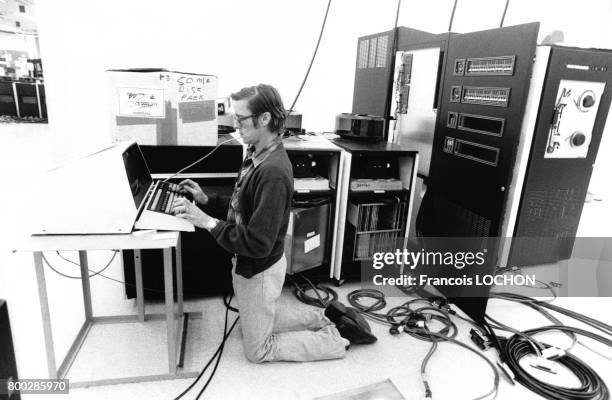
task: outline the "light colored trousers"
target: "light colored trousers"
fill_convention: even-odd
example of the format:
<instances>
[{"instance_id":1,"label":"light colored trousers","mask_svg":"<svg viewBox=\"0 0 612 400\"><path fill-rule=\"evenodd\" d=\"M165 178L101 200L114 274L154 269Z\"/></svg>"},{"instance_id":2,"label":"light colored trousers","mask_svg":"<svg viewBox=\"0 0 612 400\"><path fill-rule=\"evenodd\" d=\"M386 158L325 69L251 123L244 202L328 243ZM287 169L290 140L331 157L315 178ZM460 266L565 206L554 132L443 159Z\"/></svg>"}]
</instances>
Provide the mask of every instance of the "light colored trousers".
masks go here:
<instances>
[{"instance_id":1,"label":"light colored trousers","mask_svg":"<svg viewBox=\"0 0 612 400\"><path fill-rule=\"evenodd\" d=\"M344 358L349 341L341 337L334 324L323 314L323 310L314 307L302 308L282 306L278 301L284 282L287 264L284 254L280 260L264 271L248 279L235 273L235 258L232 276L235 297L238 303L245 355L249 361L257 363L269 361L307 361Z\"/></svg>"}]
</instances>

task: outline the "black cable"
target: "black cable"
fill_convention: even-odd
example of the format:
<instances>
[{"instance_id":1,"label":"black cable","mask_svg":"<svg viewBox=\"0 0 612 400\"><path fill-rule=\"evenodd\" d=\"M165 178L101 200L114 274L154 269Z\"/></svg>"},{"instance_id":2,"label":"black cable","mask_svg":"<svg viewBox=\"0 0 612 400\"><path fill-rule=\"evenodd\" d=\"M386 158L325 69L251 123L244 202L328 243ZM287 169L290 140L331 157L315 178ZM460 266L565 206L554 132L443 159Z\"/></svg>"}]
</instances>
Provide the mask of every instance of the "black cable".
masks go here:
<instances>
[{"instance_id":1,"label":"black cable","mask_svg":"<svg viewBox=\"0 0 612 400\"><path fill-rule=\"evenodd\" d=\"M429 335L434 336L442 341L446 341L452 343L461 347L475 354L485 361L491 368L493 372L494 376L493 388L487 393L476 398L475 400L478 400L486 398L493 394L497 394L499 383L499 374L493 363L484 355L477 350L453 338L446 337L442 335L433 332L429 332Z\"/></svg>"},{"instance_id":2,"label":"black cable","mask_svg":"<svg viewBox=\"0 0 612 400\"><path fill-rule=\"evenodd\" d=\"M238 313L240 311L236 308L231 306L231 300L233 296L233 293L223 294L223 301L225 306L231 311ZM228 299L229 296L229 301Z\"/></svg>"},{"instance_id":3,"label":"black cable","mask_svg":"<svg viewBox=\"0 0 612 400\"><path fill-rule=\"evenodd\" d=\"M231 307L231 302L232 298L231 296L228 302L228 307L226 307L226 311L224 327L224 338L220 346L220 351L219 349L217 359L215 365L212 372L207 381L196 397L196 400L200 399L201 396L204 392L212 380L215 375L223 353L224 348L227 338L231 332L234 328L239 319L239 315L235 320L228 334L227 329L228 313Z\"/></svg>"},{"instance_id":4,"label":"black cable","mask_svg":"<svg viewBox=\"0 0 612 400\"><path fill-rule=\"evenodd\" d=\"M224 144L238 139L233 137L232 138L220 143L214 148L205 155L199 159L185 167L181 169L169 177L163 180L163 182L166 182L171 179L175 177L179 174L195 165L199 163L210 156L211 155L220 147Z\"/></svg>"},{"instance_id":5,"label":"black cable","mask_svg":"<svg viewBox=\"0 0 612 400\"><path fill-rule=\"evenodd\" d=\"M509 3L510 0L506 0L505 6L500 23L500 26L498 27L502 28L503 26L504 21L508 7Z\"/></svg>"},{"instance_id":6,"label":"black cable","mask_svg":"<svg viewBox=\"0 0 612 400\"><path fill-rule=\"evenodd\" d=\"M554 287L549 283L544 282L536 279L535 281L541 285L541 287L525 284L519 286L529 288L541 290L546 290L550 291L552 298L545 301L551 302L557 299L558 295ZM522 271L521 267L513 265L509 265L509 266L497 268L495 272L496 275L501 275L509 272L514 275L518 275L525 276Z\"/></svg>"},{"instance_id":7,"label":"black cable","mask_svg":"<svg viewBox=\"0 0 612 400\"><path fill-rule=\"evenodd\" d=\"M394 28L397 28L401 4L401 0L398 0L396 12L396 15L394 24Z\"/></svg>"},{"instance_id":8,"label":"black cable","mask_svg":"<svg viewBox=\"0 0 612 400\"><path fill-rule=\"evenodd\" d=\"M495 293L492 297L509 301L514 301L529 306L541 314L557 326L565 326L562 322L547 311L544 307L566 315L578 321L591 326L607 334L612 335L607 329L610 329L609 325L586 316L543 301L536 300L525 296L509 293ZM577 344L604 358L612 361L611 357L596 350L579 340L570 326L565 329L558 329L569 337L572 341L571 345L563 351L569 351ZM505 326L502 325L497 328L504 329Z\"/></svg>"},{"instance_id":9,"label":"black cable","mask_svg":"<svg viewBox=\"0 0 612 400\"><path fill-rule=\"evenodd\" d=\"M438 341L437 341L435 336L429 335L431 339L432 344L428 352L422 361L421 366L421 378L423 382L425 390L425 398L432 398L432 393L428 381L426 377L426 368L429 361L432 356L437 349L438 345ZM425 325L424 330L429 331Z\"/></svg>"},{"instance_id":10,"label":"black cable","mask_svg":"<svg viewBox=\"0 0 612 400\"><path fill-rule=\"evenodd\" d=\"M42 252L42 258L49 268L59 275L66 278L71 279L82 279L82 276L73 276L65 274L59 271L52 266L47 259ZM108 262L101 270L97 271L93 271L88 269L89 272L94 272L88 277L90 278L94 277L98 275L105 276L100 274L107 269L111 264L119 250L113 250L113 254ZM75 263L63 257L57 252L60 257L67 261L72 263L80 267L80 264Z\"/></svg>"},{"instance_id":11,"label":"black cable","mask_svg":"<svg viewBox=\"0 0 612 400\"><path fill-rule=\"evenodd\" d=\"M458 0L455 0L454 3L452 11L451 16L449 23L448 32L451 32L452 25L454 17L457 4Z\"/></svg>"},{"instance_id":12,"label":"black cable","mask_svg":"<svg viewBox=\"0 0 612 400\"><path fill-rule=\"evenodd\" d=\"M366 317L379 323L387 325L391 325L391 333L395 334L399 333L399 328L404 325L405 319L409 316L411 312L406 303L402 305L389 309L386 313L378 313L376 312L386 307L387 304L383 293L374 289L359 289L351 292L347 295L347 299L350 305ZM369 305L365 305L360 302L364 298L374 299L373 303Z\"/></svg>"},{"instance_id":13,"label":"black cable","mask_svg":"<svg viewBox=\"0 0 612 400\"><path fill-rule=\"evenodd\" d=\"M458 345L476 354L481 358L485 360L492 370L494 375L494 384L492 389L484 395L477 397L477 399L484 399L491 395L497 393L499 382L499 374L493 363L485 356L474 349L454 339L458 332L456 325L452 321L449 314L443 309L430 306L426 306L413 310L406 325L404 327L405 332L416 338L427 341L432 342L432 345L422 362L421 367L421 376L425 389L425 397L430 398L432 397L431 389L425 375L427 366L431 358L438 347L438 342L445 341ZM443 327L439 332L431 331L427 325L427 321L435 320L443 323ZM413 304L417 302L415 300L406 303ZM420 320L423 327L418 326Z\"/></svg>"},{"instance_id":14,"label":"black cable","mask_svg":"<svg viewBox=\"0 0 612 400\"><path fill-rule=\"evenodd\" d=\"M545 308L567 316L601 331L609 335L612 335L612 326L608 325L603 322L587 316L547 302L541 301L525 296L513 293L501 292L490 293L491 298L497 298L522 303L542 312L542 308Z\"/></svg>"},{"instance_id":15,"label":"black cable","mask_svg":"<svg viewBox=\"0 0 612 400\"><path fill-rule=\"evenodd\" d=\"M431 341L433 340L430 334L433 332L448 338L455 338L458 333L458 329L447 312L441 309L429 306L416 309L410 316L404 329L405 332L418 339L426 341ZM428 327L425 331L410 329L417 327L420 320L426 328L427 321L432 321L433 320L442 323L443 327L438 331L431 331Z\"/></svg>"},{"instance_id":16,"label":"black cable","mask_svg":"<svg viewBox=\"0 0 612 400\"><path fill-rule=\"evenodd\" d=\"M302 274L297 274L308 283L303 284L298 284L291 275L287 275L295 287L294 294L300 301L306 304L317 307L324 308L332 302L338 299L338 295L332 288L318 284L314 284ZM316 296L316 298L307 294L307 290L313 290ZM319 293L322 292L323 296Z\"/></svg>"},{"instance_id":17,"label":"black cable","mask_svg":"<svg viewBox=\"0 0 612 400\"><path fill-rule=\"evenodd\" d=\"M385 298L384 294L380 291L373 289L359 289L351 292L347 295L347 299L350 304L355 308L362 312L371 312L378 311L386 307L387 304ZM364 298L374 299L374 302L368 306L361 304L360 300Z\"/></svg>"},{"instance_id":18,"label":"black cable","mask_svg":"<svg viewBox=\"0 0 612 400\"><path fill-rule=\"evenodd\" d=\"M113 260L114 256L103 269L99 271L94 271L90 269L87 270L93 274L88 277L91 277L99 276L106 279L131 287L136 288L137 285L107 276L101 273L109 267ZM50 265L50 264L43 255L43 259L49 268L59 275L66 278L73 279L83 279L79 276L73 276L67 275L59 271ZM155 289L151 288L143 287L143 290L154 293L165 294L165 290ZM200 293L184 292L184 294L192 296L205 296L205 293ZM65 258L57 253L61 258L77 266L81 265L70 260ZM234 312L239 312L236 308L230 306L230 310ZM227 306L227 304L224 298L224 302Z\"/></svg>"},{"instance_id":19,"label":"black cable","mask_svg":"<svg viewBox=\"0 0 612 400\"><path fill-rule=\"evenodd\" d=\"M531 344L534 350L534 352L537 356L541 356L541 351L546 347L538 341L523 332L501 323L489 316L489 315L485 314L485 318L488 319L496 325L489 324L489 327L510 332L516 335L520 336ZM490 330L494 334L493 329Z\"/></svg>"},{"instance_id":20,"label":"black cable","mask_svg":"<svg viewBox=\"0 0 612 400\"><path fill-rule=\"evenodd\" d=\"M428 363L436 350L440 341L447 341L464 348L485 360L492 370L494 375L494 384L492 390L476 399L482 399L497 393L499 382L499 374L495 366L487 357L465 344L454 339L458 333L458 329L450 317L450 313L455 314L453 310L443 308L446 304L434 296L412 299L399 306L391 308L385 313L375 313L386 307L386 301L383 293L373 289L360 289L349 293L347 297L350 304L364 315L380 323L392 325L392 333L399 333L398 327L403 327L404 332L418 339L433 342L421 365L421 376L425 389L425 395L429 398L433 396L425 374ZM442 323L443 328L436 332L429 329L426 322L433 320ZM364 298L375 299L370 305L364 305L360 300ZM425 306L417 308L412 306L423 302ZM401 322L397 322L396 318L402 318ZM435 308L436 303L441 308ZM419 324L423 325L422 329Z\"/></svg>"},{"instance_id":21,"label":"black cable","mask_svg":"<svg viewBox=\"0 0 612 400\"><path fill-rule=\"evenodd\" d=\"M534 377L520 364L520 360L526 356L534 354L533 349L524 338L518 335L514 335L507 339L502 339L504 343L503 350L509 366L514 372L517 381L530 390L548 399L559 400L602 400L609 399L609 391L605 383L597 373L581 360L570 353L566 353L555 360L569 369L577 377L581 384L579 388L570 388L554 385L538 379ZM600 336L592 332L577 328L565 326L553 326L544 327L527 330L523 333L530 335L552 330L558 330L576 333L599 341L612 347L612 340Z\"/></svg>"},{"instance_id":22,"label":"black cable","mask_svg":"<svg viewBox=\"0 0 612 400\"><path fill-rule=\"evenodd\" d=\"M301 85L295 98L291 106L286 115L289 116L293 109L300 95L308 77L312 66L316 56L322 36L326 23L327 18L331 3L331 0L328 0L327 8L325 14L321 27L321 28L317 43L314 51L308 68Z\"/></svg>"},{"instance_id":23,"label":"black cable","mask_svg":"<svg viewBox=\"0 0 612 400\"><path fill-rule=\"evenodd\" d=\"M209 360L196 379L180 394L173 400L178 400L191 390L201 378L215 358L220 359L220 353L222 353L225 343L227 339L233 330L235 326L239 319L239 317L236 318L228 332L227 327L228 318L230 307L226 307L225 319L224 324L224 331L223 338L215 353L213 355ZM215 367L215 369L206 384L204 388L198 395L198 398L209 383L216 370L216 365L219 365L217 360ZM231 305L231 297L229 302Z\"/></svg>"},{"instance_id":24,"label":"black cable","mask_svg":"<svg viewBox=\"0 0 612 400\"><path fill-rule=\"evenodd\" d=\"M112 278L101 273L105 269L109 267L107 265L105 268L99 271L94 271L88 268L88 271L94 273L89 277L99 276L108 280L128 286L135 288L138 286L118 279ZM83 279L79 276L72 276L64 274L52 267L43 255L43 259L49 268L59 275L66 278L73 279ZM144 287L143 286L143 290L155 293L165 294L165 290L161 290ZM199 294L189 293L185 293L192 295L201 295Z\"/></svg>"}]
</instances>

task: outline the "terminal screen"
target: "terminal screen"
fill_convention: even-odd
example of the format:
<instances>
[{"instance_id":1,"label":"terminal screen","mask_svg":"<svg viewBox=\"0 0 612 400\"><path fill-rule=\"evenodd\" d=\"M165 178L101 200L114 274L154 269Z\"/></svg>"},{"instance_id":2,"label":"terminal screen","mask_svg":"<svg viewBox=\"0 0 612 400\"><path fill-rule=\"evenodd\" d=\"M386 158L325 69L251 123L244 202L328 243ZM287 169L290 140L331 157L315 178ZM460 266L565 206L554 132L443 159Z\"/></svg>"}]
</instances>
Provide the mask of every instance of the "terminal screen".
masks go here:
<instances>
[{"instance_id":1,"label":"terminal screen","mask_svg":"<svg viewBox=\"0 0 612 400\"><path fill-rule=\"evenodd\" d=\"M144 158L137 144L132 144L123 154L123 159L131 191L134 199L135 205L138 208L143 200L152 181L150 173Z\"/></svg>"}]
</instances>

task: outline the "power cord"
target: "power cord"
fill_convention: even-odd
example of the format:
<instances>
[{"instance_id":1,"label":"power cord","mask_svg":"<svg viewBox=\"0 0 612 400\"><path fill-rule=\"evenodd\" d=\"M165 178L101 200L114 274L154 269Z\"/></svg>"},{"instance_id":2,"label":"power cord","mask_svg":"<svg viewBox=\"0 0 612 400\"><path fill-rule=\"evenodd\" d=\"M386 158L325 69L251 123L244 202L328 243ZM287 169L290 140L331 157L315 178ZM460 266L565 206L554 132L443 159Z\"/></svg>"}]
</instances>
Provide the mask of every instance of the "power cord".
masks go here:
<instances>
[{"instance_id":1,"label":"power cord","mask_svg":"<svg viewBox=\"0 0 612 400\"><path fill-rule=\"evenodd\" d=\"M42 258L48 267L56 273L61 276L70 279L82 279L82 276L73 276L65 274L59 271L52 266L47 259L44 253L42 253ZM111 264L119 250L113 250L113 254L110 259L104 267L98 271L93 271L88 269L89 272L94 272L88 277L90 278L94 277L98 275L103 276L101 273L105 271ZM79 264L72 261L63 257L59 252L56 252L61 258L75 265L80 266Z\"/></svg>"},{"instance_id":2,"label":"power cord","mask_svg":"<svg viewBox=\"0 0 612 400\"><path fill-rule=\"evenodd\" d=\"M198 400L208 386L215 374L222 355L226 340L230 335L239 319L239 316L235 320L229 330L227 329L229 312L231 308L231 304L232 296L226 304L224 296L224 303L226 307L223 338L216 351L201 371L197 378L180 394L173 400L179 400L194 387L208 369L212 362L216 359L214 368L210 376L205 384L196 397Z\"/></svg>"},{"instance_id":3,"label":"power cord","mask_svg":"<svg viewBox=\"0 0 612 400\"><path fill-rule=\"evenodd\" d=\"M492 297L509 301L517 302L529 306L541 314L555 325L563 325L563 323L548 312L544 307L568 316L578 321L591 326L607 334L612 335L611 327L602 322L586 316L549 303L549 302L537 300L524 296L511 293L492 293ZM572 340L572 344L564 351L569 351L577 344L606 359L612 361L612 357L596 350L579 340L572 332L565 332Z\"/></svg>"},{"instance_id":4,"label":"power cord","mask_svg":"<svg viewBox=\"0 0 612 400\"><path fill-rule=\"evenodd\" d=\"M502 349L510 367L516 376L517 381L530 390L548 399L557 400L600 400L609 399L609 391L605 383L597 373L585 363L574 355L566 352L553 360L569 369L580 380L580 388L570 388L554 385L536 378L523 367L520 362L523 358L534 353L533 349L523 336L516 334L507 339L501 339L504 343ZM531 335L552 330L560 330L582 335L599 341L612 348L612 341L594 333L577 328L559 325L555 325L527 330L524 334ZM552 347L546 344L546 348Z\"/></svg>"},{"instance_id":5,"label":"power cord","mask_svg":"<svg viewBox=\"0 0 612 400\"><path fill-rule=\"evenodd\" d=\"M446 341L460 346L476 354L481 358L485 360L492 370L494 375L493 389L475 399L483 399L497 394L499 383L499 374L493 363L485 356L474 349L455 339L458 331L448 312L442 308L438 308L431 306L425 306L412 310L404 327L405 332L418 339L428 341L433 344L421 363L421 376L425 390L425 398L432 398L432 392L426 376L426 368L431 358L438 347L438 343L442 341ZM433 320L442 323L443 327L437 332L429 329L427 322ZM414 304L417 301L412 301L408 303Z\"/></svg>"},{"instance_id":6,"label":"power cord","mask_svg":"<svg viewBox=\"0 0 612 400\"><path fill-rule=\"evenodd\" d=\"M546 290L550 291L552 298L547 300L540 300L543 301L551 302L557 299L558 295L554 287L558 287L563 286L559 283L555 282L551 282L547 283L536 279L535 281L541 285L541 287L525 284L519 286L535 289ZM515 275L525 276L521 268L521 267L510 265L505 267L500 267L496 269L495 274L498 275L504 274L509 272Z\"/></svg>"},{"instance_id":7,"label":"power cord","mask_svg":"<svg viewBox=\"0 0 612 400\"><path fill-rule=\"evenodd\" d=\"M136 289L137 285L113 278L101 273L108 268L112 262L118 250L117 249L115 254L104 268L99 271L95 271L89 268L88 271L93 274L88 276L91 277L99 276L108 280L131 287ZM72 279L82 279L82 276L73 276L65 274L54 268L46 258L43 252L43 260L48 267L57 274L65 278ZM143 287L143 290L153 293L165 294L165 290L154 289L152 288ZM184 294L194 296L203 296L207 294L203 293L200 293L184 292ZM60 255L61 258L77 266L81 266L79 264L65 258ZM235 308L230 309L237 312Z\"/></svg>"},{"instance_id":8,"label":"power cord","mask_svg":"<svg viewBox=\"0 0 612 400\"><path fill-rule=\"evenodd\" d=\"M294 294L300 301L306 304L317 307L324 308L332 302L338 299L338 295L332 288L318 284L315 284L303 275L298 273L297 275L307 282L303 284L298 284L291 275L287 275L295 287ZM306 294L310 290L314 291L316 298Z\"/></svg>"},{"instance_id":9,"label":"power cord","mask_svg":"<svg viewBox=\"0 0 612 400\"><path fill-rule=\"evenodd\" d=\"M163 182L166 182L171 179L175 177L186 170L199 163L210 156L211 155L219 148L224 144L225 144L232 141L237 140L237 138L233 137L232 138L227 140L220 143L208 153L199 159L178 171L169 177L163 180Z\"/></svg>"},{"instance_id":10,"label":"power cord","mask_svg":"<svg viewBox=\"0 0 612 400\"><path fill-rule=\"evenodd\" d=\"M476 399L483 399L496 394L499 386L499 374L493 363L481 353L465 344L454 339L457 335L458 329L449 315L454 314L444 299L433 296L429 298L417 298L407 301L401 305L391 308L386 313L376 312L385 308L387 304L383 293L373 289L359 289L349 293L346 298L352 306L365 316L379 323L390 325L390 334L400 334L400 327L406 333L420 340L429 341L432 345L423 360L421 366L421 377L424 386L426 398L432 398L432 392L426 374L427 365L438 347L438 343L445 341L455 344L468 350L485 360L492 370L494 375L493 389ZM427 324L433 320L443 325L439 331L431 331ZM363 299L370 299L369 304L364 304ZM419 306L422 302L423 306Z\"/></svg>"},{"instance_id":11,"label":"power cord","mask_svg":"<svg viewBox=\"0 0 612 400\"><path fill-rule=\"evenodd\" d=\"M321 27L318 39L309 66L296 96L293 101L287 113L288 116L292 112L297 101L301 93L309 75L310 71L315 59L321 40L325 27L328 14L331 4L331 0L328 0L328 2L324 18Z\"/></svg>"},{"instance_id":12,"label":"power cord","mask_svg":"<svg viewBox=\"0 0 612 400\"><path fill-rule=\"evenodd\" d=\"M518 294L503 292L492 292L491 297L522 303L540 311L544 311L544 308L567 316L592 327L606 334L612 335L612 326L609 325L603 322L587 316L564 308L559 306Z\"/></svg>"}]
</instances>

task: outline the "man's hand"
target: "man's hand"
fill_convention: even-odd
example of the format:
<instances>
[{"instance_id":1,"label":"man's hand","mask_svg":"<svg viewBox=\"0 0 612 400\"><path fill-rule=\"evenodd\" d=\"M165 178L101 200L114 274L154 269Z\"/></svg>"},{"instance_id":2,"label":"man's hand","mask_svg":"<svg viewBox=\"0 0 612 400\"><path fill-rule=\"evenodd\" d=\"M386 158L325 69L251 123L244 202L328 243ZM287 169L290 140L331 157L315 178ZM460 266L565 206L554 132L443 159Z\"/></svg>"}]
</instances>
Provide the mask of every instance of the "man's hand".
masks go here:
<instances>
[{"instance_id":1,"label":"man's hand","mask_svg":"<svg viewBox=\"0 0 612 400\"><path fill-rule=\"evenodd\" d=\"M173 213L178 217L186 219L194 224L194 226L201 228L206 228L209 221L213 218L208 215L201 210L195 205L188 200L184 198L180 198L174 200L172 208Z\"/></svg>"},{"instance_id":2,"label":"man's hand","mask_svg":"<svg viewBox=\"0 0 612 400\"><path fill-rule=\"evenodd\" d=\"M208 201L208 197L197 183L189 179L185 179L179 183L180 190L182 193L186 193L190 194L195 201L200 204L205 205Z\"/></svg>"}]
</instances>

